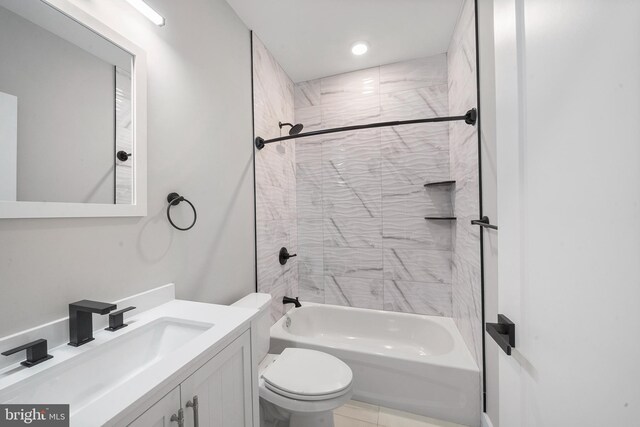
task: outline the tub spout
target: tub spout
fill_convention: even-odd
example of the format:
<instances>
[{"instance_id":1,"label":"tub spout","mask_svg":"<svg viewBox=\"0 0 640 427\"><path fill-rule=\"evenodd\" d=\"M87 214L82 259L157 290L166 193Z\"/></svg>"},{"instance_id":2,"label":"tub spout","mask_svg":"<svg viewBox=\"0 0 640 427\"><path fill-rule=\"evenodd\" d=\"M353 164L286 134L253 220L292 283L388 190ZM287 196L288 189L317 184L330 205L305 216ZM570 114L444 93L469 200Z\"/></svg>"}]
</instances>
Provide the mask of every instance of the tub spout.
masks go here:
<instances>
[{"instance_id":1,"label":"tub spout","mask_svg":"<svg viewBox=\"0 0 640 427\"><path fill-rule=\"evenodd\" d=\"M289 298L291 297L284 296L283 299L283 304L295 304L296 309L297 308L301 307L301 304L298 297L294 298Z\"/></svg>"}]
</instances>

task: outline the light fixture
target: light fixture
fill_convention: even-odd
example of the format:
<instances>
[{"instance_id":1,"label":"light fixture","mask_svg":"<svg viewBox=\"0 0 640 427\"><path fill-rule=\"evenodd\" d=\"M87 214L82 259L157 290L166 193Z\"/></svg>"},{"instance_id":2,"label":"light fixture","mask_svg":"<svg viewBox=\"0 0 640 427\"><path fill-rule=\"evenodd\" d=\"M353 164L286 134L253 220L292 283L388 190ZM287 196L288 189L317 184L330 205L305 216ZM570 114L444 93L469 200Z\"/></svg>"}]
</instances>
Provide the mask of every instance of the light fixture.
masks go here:
<instances>
[{"instance_id":1,"label":"light fixture","mask_svg":"<svg viewBox=\"0 0 640 427\"><path fill-rule=\"evenodd\" d=\"M158 13L152 8L143 0L128 0L126 1L142 14L155 24L159 26L165 26L165 18Z\"/></svg>"},{"instance_id":2,"label":"light fixture","mask_svg":"<svg viewBox=\"0 0 640 427\"><path fill-rule=\"evenodd\" d=\"M363 42L356 42L352 47L351 51L354 55L359 56L363 55L364 54L368 51L369 47L367 43Z\"/></svg>"}]
</instances>

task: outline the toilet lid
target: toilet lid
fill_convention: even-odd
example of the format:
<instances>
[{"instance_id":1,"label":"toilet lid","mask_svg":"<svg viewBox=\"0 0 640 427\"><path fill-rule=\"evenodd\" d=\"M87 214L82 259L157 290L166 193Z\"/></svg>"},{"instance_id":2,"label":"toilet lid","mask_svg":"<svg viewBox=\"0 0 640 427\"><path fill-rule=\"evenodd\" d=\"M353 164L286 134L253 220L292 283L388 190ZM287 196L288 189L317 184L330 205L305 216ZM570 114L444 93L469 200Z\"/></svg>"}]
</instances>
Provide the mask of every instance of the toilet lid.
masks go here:
<instances>
[{"instance_id":1,"label":"toilet lid","mask_svg":"<svg viewBox=\"0 0 640 427\"><path fill-rule=\"evenodd\" d=\"M286 348L278 358L261 373L266 386L273 391L288 396L319 396L334 395L348 388L351 384L353 377L351 369L344 362L329 354L313 350L293 348Z\"/></svg>"}]
</instances>

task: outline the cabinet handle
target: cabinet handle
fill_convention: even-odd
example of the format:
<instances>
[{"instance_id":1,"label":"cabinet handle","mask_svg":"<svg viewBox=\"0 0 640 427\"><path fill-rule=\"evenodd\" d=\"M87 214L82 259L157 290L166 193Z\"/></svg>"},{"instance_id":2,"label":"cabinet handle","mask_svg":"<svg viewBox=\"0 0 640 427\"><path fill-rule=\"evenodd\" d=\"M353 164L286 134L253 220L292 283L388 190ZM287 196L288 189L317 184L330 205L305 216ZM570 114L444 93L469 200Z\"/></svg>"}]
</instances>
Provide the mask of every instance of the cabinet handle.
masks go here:
<instances>
[{"instance_id":1,"label":"cabinet handle","mask_svg":"<svg viewBox=\"0 0 640 427\"><path fill-rule=\"evenodd\" d=\"M194 414L194 427L199 427L199 414L198 407L199 409L198 396L196 395L193 396L193 401L190 400L186 403L186 407L190 407L193 408Z\"/></svg>"},{"instance_id":2,"label":"cabinet handle","mask_svg":"<svg viewBox=\"0 0 640 427\"><path fill-rule=\"evenodd\" d=\"M178 423L178 427L184 427L184 412L182 408L178 410L178 415L174 414L171 416L170 421L172 422L176 422Z\"/></svg>"}]
</instances>

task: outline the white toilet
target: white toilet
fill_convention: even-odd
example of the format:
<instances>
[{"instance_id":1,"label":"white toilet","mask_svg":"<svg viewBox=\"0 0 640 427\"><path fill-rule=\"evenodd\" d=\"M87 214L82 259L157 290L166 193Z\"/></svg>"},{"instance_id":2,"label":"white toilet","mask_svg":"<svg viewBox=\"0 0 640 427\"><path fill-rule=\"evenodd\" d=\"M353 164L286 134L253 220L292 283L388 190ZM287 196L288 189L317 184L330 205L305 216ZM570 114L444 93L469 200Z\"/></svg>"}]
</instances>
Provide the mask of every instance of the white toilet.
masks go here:
<instances>
[{"instance_id":1,"label":"white toilet","mask_svg":"<svg viewBox=\"0 0 640 427\"><path fill-rule=\"evenodd\" d=\"M271 295L255 293L249 295L232 305L258 309L260 313L252 325L252 340L258 344L253 349L255 359L260 361L258 369L261 427L333 427L333 410L345 404L353 395L352 384L353 376L351 370L344 362L329 354L313 350L294 348L287 348L280 354L268 354L270 339L271 315L270 317Z\"/></svg>"}]
</instances>

